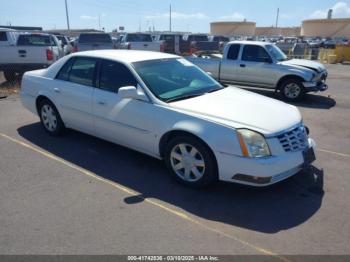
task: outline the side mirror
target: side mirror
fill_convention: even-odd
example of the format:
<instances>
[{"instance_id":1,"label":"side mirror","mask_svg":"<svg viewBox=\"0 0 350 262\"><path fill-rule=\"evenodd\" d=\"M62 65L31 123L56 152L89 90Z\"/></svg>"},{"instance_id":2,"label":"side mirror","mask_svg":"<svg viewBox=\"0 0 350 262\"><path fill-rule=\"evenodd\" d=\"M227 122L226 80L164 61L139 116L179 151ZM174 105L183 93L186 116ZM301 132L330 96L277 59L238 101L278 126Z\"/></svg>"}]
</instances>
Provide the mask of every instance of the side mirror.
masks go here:
<instances>
[{"instance_id":1,"label":"side mirror","mask_svg":"<svg viewBox=\"0 0 350 262\"><path fill-rule=\"evenodd\" d=\"M143 101L148 101L147 97L143 91L141 87L136 88L135 86L127 86L119 88L118 93L119 96L123 99L131 99Z\"/></svg>"}]
</instances>

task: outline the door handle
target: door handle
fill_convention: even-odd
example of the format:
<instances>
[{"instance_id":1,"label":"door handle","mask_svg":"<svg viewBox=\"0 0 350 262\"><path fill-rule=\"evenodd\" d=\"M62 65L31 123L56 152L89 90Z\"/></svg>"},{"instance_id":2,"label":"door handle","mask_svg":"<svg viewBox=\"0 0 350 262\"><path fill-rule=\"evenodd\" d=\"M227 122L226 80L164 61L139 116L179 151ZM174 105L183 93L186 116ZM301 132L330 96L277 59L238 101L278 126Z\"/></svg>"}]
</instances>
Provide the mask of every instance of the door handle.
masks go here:
<instances>
[{"instance_id":1,"label":"door handle","mask_svg":"<svg viewBox=\"0 0 350 262\"><path fill-rule=\"evenodd\" d=\"M58 88L54 88L54 90L56 93L60 93L60 89Z\"/></svg>"},{"instance_id":2,"label":"door handle","mask_svg":"<svg viewBox=\"0 0 350 262\"><path fill-rule=\"evenodd\" d=\"M106 102L104 101L98 101L98 104L101 105L106 105Z\"/></svg>"},{"instance_id":3,"label":"door handle","mask_svg":"<svg viewBox=\"0 0 350 262\"><path fill-rule=\"evenodd\" d=\"M239 64L241 65L239 66L243 68L247 66L244 64Z\"/></svg>"}]
</instances>

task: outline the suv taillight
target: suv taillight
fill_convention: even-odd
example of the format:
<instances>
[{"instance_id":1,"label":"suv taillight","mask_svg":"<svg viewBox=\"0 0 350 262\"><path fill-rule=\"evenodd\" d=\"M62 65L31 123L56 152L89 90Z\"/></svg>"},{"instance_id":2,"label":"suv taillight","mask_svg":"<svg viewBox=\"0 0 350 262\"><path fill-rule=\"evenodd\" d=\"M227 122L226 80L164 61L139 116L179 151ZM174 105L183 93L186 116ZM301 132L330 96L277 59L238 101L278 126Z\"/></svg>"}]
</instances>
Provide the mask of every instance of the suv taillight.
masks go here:
<instances>
[{"instance_id":1,"label":"suv taillight","mask_svg":"<svg viewBox=\"0 0 350 262\"><path fill-rule=\"evenodd\" d=\"M47 49L46 52L47 59L48 61L52 61L54 57L53 56L53 51L51 49Z\"/></svg>"}]
</instances>

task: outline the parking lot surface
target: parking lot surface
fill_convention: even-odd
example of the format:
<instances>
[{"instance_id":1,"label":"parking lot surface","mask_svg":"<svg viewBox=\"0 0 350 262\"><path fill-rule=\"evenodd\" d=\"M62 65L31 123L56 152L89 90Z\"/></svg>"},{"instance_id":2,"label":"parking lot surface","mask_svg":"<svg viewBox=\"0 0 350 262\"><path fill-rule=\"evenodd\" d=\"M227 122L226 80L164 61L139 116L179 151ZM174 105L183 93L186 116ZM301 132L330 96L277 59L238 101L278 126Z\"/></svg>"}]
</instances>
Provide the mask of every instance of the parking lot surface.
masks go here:
<instances>
[{"instance_id":1,"label":"parking lot surface","mask_svg":"<svg viewBox=\"0 0 350 262\"><path fill-rule=\"evenodd\" d=\"M312 167L287 180L273 186L259 189L224 183L219 183L209 188L198 190L183 187L171 178L162 162L136 152L75 131L69 131L64 137L54 138L47 135L39 124L39 118L23 109L18 96L14 95L0 100L0 254L226 254L271 254L283 259L283 255L304 254L349 254L350 232L350 74L350 65L329 65L329 91L308 95L304 103L296 104L303 114L304 119L318 145L317 160ZM273 91L251 90L274 98Z\"/></svg>"}]
</instances>

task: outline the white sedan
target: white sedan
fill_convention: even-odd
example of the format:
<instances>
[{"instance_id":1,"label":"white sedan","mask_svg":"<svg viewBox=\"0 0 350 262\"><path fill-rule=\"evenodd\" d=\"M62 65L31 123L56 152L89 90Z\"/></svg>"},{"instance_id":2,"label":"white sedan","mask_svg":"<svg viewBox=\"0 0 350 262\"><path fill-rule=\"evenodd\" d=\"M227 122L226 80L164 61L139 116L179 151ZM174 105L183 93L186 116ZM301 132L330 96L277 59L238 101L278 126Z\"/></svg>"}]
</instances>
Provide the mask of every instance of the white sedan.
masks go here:
<instances>
[{"instance_id":1,"label":"white sedan","mask_svg":"<svg viewBox=\"0 0 350 262\"><path fill-rule=\"evenodd\" d=\"M28 72L23 77L21 96L23 105L32 112L39 115L43 127L50 135L61 135L66 128L71 128L136 150L160 159L164 159L167 166L176 179L190 186L203 186L219 180L255 186L266 186L283 180L295 174L315 160L314 141L310 138L297 108L279 101L233 87L224 87L200 69L181 57L164 53L120 50L102 50L77 53L65 57L46 69Z\"/></svg>"}]
</instances>

